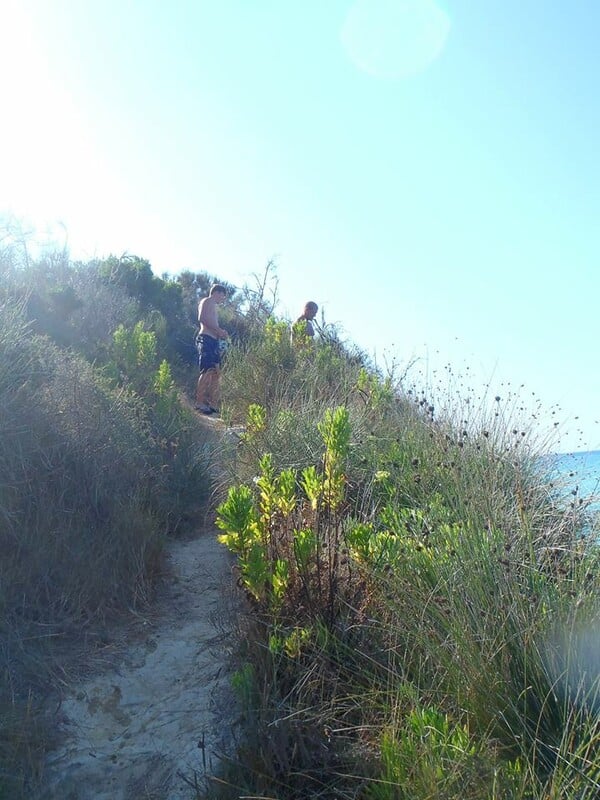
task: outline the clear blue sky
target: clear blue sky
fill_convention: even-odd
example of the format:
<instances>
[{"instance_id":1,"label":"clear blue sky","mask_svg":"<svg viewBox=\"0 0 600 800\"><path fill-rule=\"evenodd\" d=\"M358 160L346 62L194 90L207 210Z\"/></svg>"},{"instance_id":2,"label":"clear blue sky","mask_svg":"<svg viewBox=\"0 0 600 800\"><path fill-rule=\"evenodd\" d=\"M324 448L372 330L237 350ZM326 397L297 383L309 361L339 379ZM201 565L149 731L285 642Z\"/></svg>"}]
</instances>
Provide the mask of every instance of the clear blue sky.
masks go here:
<instances>
[{"instance_id":1,"label":"clear blue sky","mask_svg":"<svg viewBox=\"0 0 600 800\"><path fill-rule=\"evenodd\" d=\"M382 360L419 358L416 369L435 382L447 363L476 384L489 382L491 395L519 391L528 403L540 400L548 415L543 424L561 419L559 450L600 448L600 372L597 368L600 192L600 5L593 0L504 0L327 0L159 0L6 0L0 11L0 74L4 120L0 129L0 212L10 212L60 236L64 224L74 258L129 252L148 258L157 273L204 269L240 285L277 257L282 313L295 317L306 299L318 301L328 321L340 323L349 337Z\"/></svg>"}]
</instances>

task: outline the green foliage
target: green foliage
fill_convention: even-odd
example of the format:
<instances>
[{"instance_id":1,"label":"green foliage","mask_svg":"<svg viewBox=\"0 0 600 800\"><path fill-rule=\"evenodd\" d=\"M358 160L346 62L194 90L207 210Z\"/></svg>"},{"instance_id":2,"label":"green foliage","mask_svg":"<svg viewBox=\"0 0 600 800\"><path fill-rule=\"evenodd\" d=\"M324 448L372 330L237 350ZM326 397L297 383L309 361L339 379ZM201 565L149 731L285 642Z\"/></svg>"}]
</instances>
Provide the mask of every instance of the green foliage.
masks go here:
<instances>
[{"instance_id":1,"label":"green foliage","mask_svg":"<svg viewBox=\"0 0 600 800\"><path fill-rule=\"evenodd\" d=\"M248 488L260 530L263 594L257 602L270 661L262 664L271 687L265 700L277 718L295 719L297 730L286 728L291 753L301 746L301 731L316 717L321 728L380 732L377 743L366 733L327 745L332 758L340 747L352 765L336 767L337 775L363 775L362 796L376 798L452 798L538 800L568 786L568 798L593 797L594 773L588 751L595 736L581 707L590 692L571 666L570 701L557 695L554 675L569 671L555 656L555 625L567 625L575 600L567 595L588 557L573 550L577 520L568 535L561 515L542 502L543 490L525 459L522 468L512 452L508 456L437 428L428 409L398 403L390 397L390 385L368 377L357 388L368 396L364 415L355 403L303 414L305 438L313 463L291 467L301 459L290 451L295 415L289 408L260 409L256 433L248 441L247 457L256 453L260 475ZM548 569L547 545L566 533L561 570ZM357 779L335 784L340 796L355 796ZM285 440L266 456L258 449L260 442L272 444L274 431ZM280 563L286 563L285 580L274 583L273 576ZM323 771L325 761L313 751L312 768ZM311 796L290 785L282 796ZM316 450L310 424L321 436L321 450ZM588 752L585 768L579 753Z\"/></svg>"},{"instance_id":2,"label":"green foliage","mask_svg":"<svg viewBox=\"0 0 600 800\"><path fill-rule=\"evenodd\" d=\"M465 726L451 722L447 715L432 707L415 709L409 713L401 728L382 732L381 745L382 774L380 779L368 785L367 796L373 800L411 800L415 797L437 797L452 798L489 797L495 799L514 797L521 787L521 765L518 760L499 765L491 755L482 754Z\"/></svg>"},{"instance_id":3,"label":"green foliage","mask_svg":"<svg viewBox=\"0 0 600 800\"><path fill-rule=\"evenodd\" d=\"M259 462L259 475L256 480L256 485L259 492L259 501L258 505L260 518L265 528L270 525L277 501L277 488L275 480L275 472L272 461L272 457L270 453L266 453L261 458Z\"/></svg>"},{"instance_id":4,"label":"green foliage","mask_svg":"<svg viewBox=\"0 0 600 800\"><path fill-rule=\"evenodd\" d=\"M254 497L248 486L230 487L226 501L219 506L216 525L226 533L219 535L219 541L239 556L243 584L257 602L266 601L274 611L281 603L289 582L289 566L287 560L278 558L271 563L268 557L268 538L274 512L278 508L282 514L295 506L294 477L290 470L288 475L275 480L270 458L267 453L261 460L261 474L257 480L258 497Z\"/></svg>"},{"instance_id":5,"label":"green foliage","mask_svg":"<svg viewBox=\"0 0 600 800\"><path fill-rule=\"evenodd\" d=\"M257 434L264 430L266 419L266 412L264 408L258 404L253 403L248 406L246 426L247 437Z\"/></svg>"},{"instance_id":6,"label":"green foliage","mask_svg":"<svg viewBox=\"0 0 600 800\"><path fill-rule=\"evenodd\" d=\"M339 407L333 410L327 409L323 420L318 424L318 428L323 438L325 449L323 460L324 469L323 492L324 501L334 511L343 500L345 485L345 476L344 472L346 460L348 455L351 431L348 410L344 407Z\"/></svg>"},{"instance_id":7,"label":"green foliage","mask_svg":"<svg viewBox=\"0 0 600 800\"><path fill-rule=\"evenodd\" d=\"M373 564L374 560L373 555L373 545L376 534L372 523L354 522L348 526L346 533L346 540L353 556L357 563Z\"/></svg>"},{"instance_id":8,"label":"green foliage","mask_svg":"<svg viewBox=\"0 0 600 800\"><path fill-rule=\"evenodd\" d=\"M275 610L282 605L289 584L290 576L289 564L287 560L283 559L277 559L274 563L272 578L273 605Z\"/></svg>"},{"instance_id":9,"label":"green foliage","mask_svg":"<svg viewBox=\"0 0 600 800\"><path fill-rule=\"evenodd\" d=\"M290 469L286 469L281 472L277 479L275 490L275 500L276 506L283 518L288 518L294 511L297 505L296 484L296 474L294 470Z\"/></svg>"},{"instance_id":10,"label":"green foliage","mask_svg":"<svg viewBox=\"0 0 600 800\"><path fill-rule=\"evenodd\" d=\"M111 256L98 264L99 274L108 283L119 287L131 297L136 299L144 312L154 309L158 311L173 322L177 320L182 311L182 301L181 288L177 281L170 279L160 278L154 275L150 264L147 260L133 255L125 255L121 257Z\"/></svg>"},{"instance_id":11,"label":"green foliage","mask_svg":"<svg viewBox=\"0 0 600 800\"><path fill-rule=\"evenodd\" d=\"M383 380L377 375L365 368L361 368L358 375L356 388L365 398L371 407L375 410L385 409L390 407L394 401L394 392L391 377L387 375Z\"/></svg>"},{"instance_id":12,"label":"green foliage","mask_svg":"<svg viewBox=\"0 0 600 800\"><path fill-rule=\"evenodd\" d=\"M157 351L156 336L154 332L145 330L145 324L141 320L131 330L127 330L124 325L119 325L113 335L113 359L117 374L121 380L132 384L138 391L143 392L145 387L150 383L150 373L156 367Z\"/></svg>"},{"instance_id":13,"label":"green foliage","mask_svg":"<svg viewBox=\"0 0 600 800\"><path fill-rule=\"evenodd\" d=\"M265 600L268 592L269 572L269 563L267 556L266 549L262 543L254 539L247 549L241 562L241 572L243 583L246 588L256 601L260 602Z\"/></svg>"},{"instance_id":14,"label":"green foliage","mask_svg":"<svg viewBox=\"0 0 600 800\"><path fill-rule=\"evenodd\" d=\"M259 459L259 474L254 481L255 492L243 485L230 489L227 500L218 508L217 525L225 532L219 540L239 556L243 583L257 602L266 604L273 613L283 605L284 595L302 585L307 600L316 608L322 601L326 601L328 619L332 620L336 613L335 585L339 579L339 541L341 534L341 521L332 515L343 501L345 484L344 466L349 447L351 432L347 409L327 410L318 426L324 441L323 470L320 475L314 468L304 470L299 482L295 470L288 468L276 472L271 453L265 453ZM262 428L266 423L264 409L255 405L252 412ZM313 528L303 528L296 523L304 519L309 508L313 515ZM298 491L305 489L305 497L300 497Z\"/></svg>"},{"instance_id":15,"label":"green foliage","mask_svg":"<svg viewBox=\"0 0 600 800\"><path fill-rule=\"evenodd\" d=\"M313 511L317 510L321 501L323 493L323 483L314 465L310 465L303 470L301 476L300 483Z\"/></svg>"},{"instance_id":16,"label":"green foliage","mask_svg":"<svg viewBox=\"0 0 600 800\"><path fill-rule=\"evenodd\" d=\"M0 541L4 555L0 567L0 646L0 783L11 774L9 796L16 798L28 782L27 771L35 768L44 746L37 704L38 686L46 693L52 669L61 670L64 644L85 634L90 640L112 618L142 606L150 600L165 535L174 533L186 519L196 519L208 485L206 467L211 456L204 427L182 406L171 363L163 356L173 320L164 317L172 287L149 283L161 292L161 311L125 295L117 283L108 281L97 264L72 265L64 258L37 264L2 264L7 278L0 290ZM143 264L140 273L142 284L148 276Z\"/></svg>"},{"instance_id":17,"label":"green foliage","mask_svg":"<svg viewBox=\"0 0 600 800\"><path fill-rule=\"evenodd\" d=\"M225 545L233 552L245 558L252 544L256 541L258 532L258 519L254 505L254 499L251 489L246 486L230 487L228 493L227 500L219 506L216 525L226 532L219 536L219 541Z\"/></svg>"},{"instance_id":18,"label":"green foliage","mask_svg":"<svg viewBox=\"0 0 600 800\"><path fill-rule=\"evenodd\" d=\"M163 359L154 375L152 387L154 407L157 415L166 421L174 420L178 422L183 422L185 414L179 401L179 396L177 387L173 379L171 369L169 363Z\"/></svg>"},{"instance_id":19,"label":"green foliage","mask_svg":"<svg viewBox=\"0 0 600 800\"><path fill-rule=\"evenodd\" d=\"M264 339L267 347L274 356L278 356L279 363L285 363L289 356L290 352L289 346L290 332L287 323L283 320L278 320L273 317L269 317L265 323L264 332Z\"/></svg>"},{"instance_id":20,"label":"green foliage","mask_svg":"<svg viewBox=\"0 0 600 800\"><path fill-rule=\"evenodd\" d=\"M23 267L11 262L2 264L5 278L0 289L0 302L8 301L18 303L33 332L48 336L55 344L75 350L91 361L104 362L106 355L106 349L112 342L112 334L118 323L129 324L135 321L137 302L126 295L115 286L108 286L99 275L97 267L94 263L87 265L72 265L63 254L60 258L44 259L39 262L27 262Z\"/></svg>"},{"instance_id":21,"label":"green foliage","mask_svg":"<svg viewBox=\"0 0 600 800\"><path fill-rule=\"evenodd\" d=\"M309 334L307 322L306 320L298 320L291 325L291 341L293 342L293 346L297 349L304 349L312 347L314 343L314 337Z\"/></svg>"},{"instance_id":22,"label":"green foliage","mask_svg":"<svg viewBox=\"0 0 600 800\"><path fill-rule=\"evenodd\" d=\"M245 341L242 347L233 349L227 355L227 367L223 374L223 397L232 412L234 420L243 421L251 404L258 404L268 409L271 423L275 425L279 412L296 414L296 423L302 425L307 407L312 407L311 422L327 407L343 404L355 395L358 375L367 360L360 354L350 356L339 342L319 339L305 347L291 343L289 323L270 317L261 333ZM275 451L274 443L269 443L269 449ZM303 438L299 432L299 442Z\"/></svg>"},{"instance_id":23,"label":"green foliage","mask_svg":"<svg viewBox=\"0 0 600 800\"><path fill-rule=\"evenodd\" d=\"M246 662L242 667L234 672L231 680L233 689L238 696L243 708L247 710L253 707L255 700L256 691L255 682L256 681L254 668L252 664Z\"/></svg>"},{"instance_id":24,"label":"green foliage","mask_svg":"<svg viewBox=\"0 0 600 800\"><path fill-rule=\"evenodd\" d=\"M295 627L287 633L283 631L271 634L269 641L269 650L273 655L283 654L290 659L296 659L300 657L306 646L308 646L313 638L312 632L309 628L301 627Z\"/></svg>"},{"instance_id":25,"label":"green foliage","mask_svg":"<svg viewBox=\"0 0 600 800\"><path fill-rule=\"evenodd\" d=\"M375 575L378 570L384 569L392 572L399 564L401 560L406 558L407 544L403 538L387 531L374 531L372 526L367 523L358 523L351 527L346 536L346 540L357 563L368 567ZM423 548L417 549L427 557L428 551Z\"/></svg>"},{"instance_id":26,"label":"green foliage","mask_svg":"<svg viewBox=\"0 0 600 800\"><path fill-rule=\"evenodd\" d=\"M266 301L264 282L255 295L239 293L221 311L234 339L224 370L223 399L231 419L247 425L235 458L238 479L216 511L221 541L237 555L240 580L254 613L244 638L244 664L232 678L253 731L237 762L248 767L238 796L402 798L471 798L475 800L590 800L598 796L598 677L589 633L598 628L598 550L583 537L580 507L557 506L540 473L523 428L509 423L509 409L498 403L489 416L467 404L437 401L379 372L329 330L304 347ZM153 277L149 262L132 256L72 266L64 257L7 266L0 292L0 512L2 640L0 760L16 779L4 793L14 797L27 783L14 763L37 752L33 709L25 693L48 659L37 634L42 626L50 655L53 634L71 635L148 598L165 533L172 533L186 513L194 520L211 449L192 412L182 406L179 393L197 377L183 372L196 321L197 287L205 295L211 276Z\"/></svg>"},{"instance_id":27,"label":"green foliage","mask_svg":"<svg viewBox=\"0 0 600 800\"><path fill-rule=\"evenodd\" d=\"M163 359L160 364L158 370L155 375L153 388L156 395L160 398L171 398L176 391L175 383L172 378L170 366L167 361Z\"/></svg>"},{"instance_id":28,"label":"green foliage","mask_svg":"<svg viewBox=\"0 0 600 800\"><path fill-rule=\"evenodd\" d=\"M311 529L305 528L299 530L295 529L293 532L293 539L294 555L299 571L302 576L306 576L316 555L317 539L315 532Z\"/></svg>"},{"instance_id":29,"label":"green foliage","mask_svg":"<svg viewBox=\"0 0 600 800\"><path fill-rule=\"evenodd\" d=\"M148 328L154 330L157 335L157 344L159 355L172 361L176 359L188 363L196 361L196 353L193 342L197 324L197 287L205 296L215 279L203 273L195 276L188 272L175 277L164 275L160 277L155 276L148 261L136 256L126 255L119 258L112 256L95 264L99 274L107 285L116 289L136 303ZM237 321L236 311L227 308L224 324L229 329L235 327L232 322Z\"/></svg>"}]
</instances>

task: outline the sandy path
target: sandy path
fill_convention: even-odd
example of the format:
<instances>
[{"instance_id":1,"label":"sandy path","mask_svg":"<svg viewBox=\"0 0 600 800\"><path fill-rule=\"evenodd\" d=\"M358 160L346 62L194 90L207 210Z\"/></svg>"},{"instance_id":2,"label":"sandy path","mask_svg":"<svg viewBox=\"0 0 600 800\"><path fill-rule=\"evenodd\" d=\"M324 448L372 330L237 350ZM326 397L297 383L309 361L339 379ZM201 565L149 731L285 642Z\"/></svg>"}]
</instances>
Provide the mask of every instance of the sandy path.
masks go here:
<instances>
[{"instance_id":1,"label":"sandy path","mask_svg":"<svg viewBox=\"0 0 600 800\"><path fill-rule=\"evenodd\" d=\"M230 604L231 574L229 556L211 531L192 541L170 543L168 550L169 571L157 601L155 615L144 622L142 630L121 654L118 663L82 683L72 687L61 706L63 742L50 756L42 800L191 800L198 795L189 783L204 786L204 776L213 772L218 763L218 754L228 750L236 715L235 703L231 694L228 658L232 642Z\"/></svg>"}]
</instances>

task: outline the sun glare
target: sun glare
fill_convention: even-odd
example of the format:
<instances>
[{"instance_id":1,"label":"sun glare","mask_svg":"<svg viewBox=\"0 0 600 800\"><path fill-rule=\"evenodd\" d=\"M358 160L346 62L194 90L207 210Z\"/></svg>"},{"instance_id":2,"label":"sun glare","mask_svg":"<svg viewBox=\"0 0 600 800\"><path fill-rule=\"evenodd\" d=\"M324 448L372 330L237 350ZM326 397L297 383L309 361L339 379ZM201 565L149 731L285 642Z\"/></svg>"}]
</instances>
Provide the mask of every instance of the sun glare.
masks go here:
<instances>
[{"instance_id":1,"label":"sun glare","mask_svg":"<svg viewBox=\"0 0 600 800\"><path fill-rule=\"evenodd\" d=\"M403 78L420 72L429 66L443 51L451 26L449 16L434 0L356 0L350 9L341 30L341 39L348 56L359 69L377 78Z\"/></svg>"},{"instance_id":2,"label":"sun glare","mask_svg":"<svg viewBox=\"0 0 600 800\"><path fill-rule=\"evenodd\" d=\"M22 219L37 230L42 240L75 243L73 236L93 244L104 227L118 231L125 242L131 217L126 190L102 158L91 130L76 102L50 68L39 32L23 6L14 0L9 0L0 9L0 74L5 75L2 104L5 122L0 128L0 214Z\"/></svg>"}]
</instances>

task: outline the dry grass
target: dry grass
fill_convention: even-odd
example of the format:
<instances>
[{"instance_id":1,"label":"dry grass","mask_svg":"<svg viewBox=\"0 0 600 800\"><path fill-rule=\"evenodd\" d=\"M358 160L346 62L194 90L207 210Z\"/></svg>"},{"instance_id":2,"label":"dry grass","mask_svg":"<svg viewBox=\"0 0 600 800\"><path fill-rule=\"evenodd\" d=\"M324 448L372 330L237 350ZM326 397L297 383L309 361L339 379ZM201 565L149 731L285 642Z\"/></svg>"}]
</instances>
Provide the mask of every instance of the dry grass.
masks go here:
<instances>
[{"instance_id":1,"label":"dry grass","mask_svg":"<svg viewBox=\"0 0 600 800\"><path fill-rule=\"evenodd\" d=\"M3 722L0 744L0 774L34 774L34 765L45 745L39 735L38 702L51 681L59 679L66 642L93 641L108 620L149 603L165 537L173 533L193 507L197 510L208 490L205 472L213 452L202 440L203 430L190 415L168 408L159 415L133 394L110 384L80 356L57 348L48 338L33 334L20 306L6 302L0 312L0 545L4 554L0 566L1 647L0 652L0 712ZM18 798L14 785L8 796Z\"/></svg>"}]
</instances>

